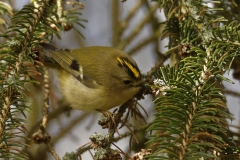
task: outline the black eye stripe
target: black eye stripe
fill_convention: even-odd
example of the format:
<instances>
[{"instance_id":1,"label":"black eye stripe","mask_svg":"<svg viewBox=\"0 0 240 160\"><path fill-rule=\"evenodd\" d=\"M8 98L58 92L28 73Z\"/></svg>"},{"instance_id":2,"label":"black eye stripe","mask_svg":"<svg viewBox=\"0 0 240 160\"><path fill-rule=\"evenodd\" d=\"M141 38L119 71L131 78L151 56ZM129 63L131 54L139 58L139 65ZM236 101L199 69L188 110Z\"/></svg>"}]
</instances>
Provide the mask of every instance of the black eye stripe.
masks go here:
<instances>
[{"instance_id":1,"label":"black eye stripe","mask_svg":"<svg viewBox=\"0 0 240 160\"><path fill-rule=\"evenodd\" d=\"M70 66L70 68L72 68L74 70L79 71L79 67L80 69L78 62L76 60L72 60L72 62Z\"/></svg>"},{"instance_id":2,"label":"black eye stripe","mask_svg":"<svg viewBox=\"0 0 240 160\"><path fill-rule=\"evenodd\" d=\"M129 80L125 80L123 81L125 85L126 83L126 85L131 83L133 81Z\"/></svg>"}]
</instances>

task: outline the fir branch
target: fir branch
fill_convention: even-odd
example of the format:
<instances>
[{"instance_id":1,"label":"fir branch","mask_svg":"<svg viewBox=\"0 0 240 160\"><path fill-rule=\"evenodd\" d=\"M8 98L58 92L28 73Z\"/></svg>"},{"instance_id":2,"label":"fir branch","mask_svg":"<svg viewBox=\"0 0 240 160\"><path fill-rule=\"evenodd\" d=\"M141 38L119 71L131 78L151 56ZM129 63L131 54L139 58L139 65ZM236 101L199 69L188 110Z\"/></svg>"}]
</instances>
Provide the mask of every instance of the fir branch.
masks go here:
<instances>
[{"instance_id":1,"label":"fir branch","mask_svg":"<svg viewBox=\"0 0 240 160\"><path fill-rule=\"evenodd\" d=\"M0 88L1 94L1 110L2 114L1 115L0 142L2 147L0 148L1 152L1 158L9 157L13 157L17 159L23 158L24 159L28 159L26 153L22 153L20 149L24 147L24 144L18 143L20 144L13 143L15 138L22 138L18 136L19 132L15 132L16 128L18 130L22 127L25 120L21 118L18 118L17 114L20 113L26 118L24 113L27 109L29 104L25 103L29 94L27 89L24 86L24 82L37 83L37 82L28 78L29 76L28 72L30 66L25 64L24 62L28 61L32 62L32 57L28 56L32 54L31 50L29 48L39 41L39 33L47 27L50 26L51 21L45 17L50 13L46 10L49 6L47 1L39 1L36 7L29 5L25 6L22 10L15 14L15 15L12 19L12 25L9 27L8 32L0 36L6 37L8 41L0 46L0 52L2 59L0 68L1 72L1 84ZM20 130L22 134L26 134L25 130ZM44 21L45 25L40 26Z\"/></svg>"},{"instance_id":2,"label":"fir branch","mask_svg":"<svg viewBox=\"0 0 240 160\"><path fill-rule=\"evenodd\" d=\"M231 116L226 112L228 108L224 104L224 97L219 93L220 89L214 88L209 89L211 85L208 84L202 85L194 81L194 79L199 79L199 75L195 74L196 77L190 77L189 74L184 71L174 69L180 67L164 68L154 74L157 77L161 79L155 82L155 87L159 86L159 94L163 94L155 99L156 108L158 112L153 123L149 130L156 130L161 131L151 137L154 137L150 142L158 143L158 150L155 157L159 157L161 159L167 159L166 155L162 157L160 153L166 153L164 149L168 149L168 158L170 159L174 158L179 159L187 159L191 157L199 158L199 155L204 155L204 157L215 157L214 155L206 154L204 150L215 150L220 152L222 147L225 143L219 134L224 132L228 127L226 119ZM168 141L174 142L174 145L168 145Z\"/></svg>"},{"instance_id":3,"label":"fir branch","mask_svg":"<svg viewBox=\"0 0 240 160\"><path fill-rule=\"evenodd\" d=\"M213 152L221 152L227 142L226 140L229 135L225 134L228 130L228 124L226 119L231 119L222 91L222 80L230 81L222 75L230 67L234 57L239 56L238 36L239 26L233 23L223 27L215 27L221 22L225 22L225 19L217 15L209 14L213 11L219 11L219 8L209 8L204 1L172 1L159 1L166 12L168 19L166 23L167 27L164 31L164 37L169 37L170 39L168 47L172 50L167 53L176 54L177 65L173 67L162 67L155 74L155 83L152 87L156 94L155 104L158 111L150 130L157 130L150 143L158 143L158 149L152 157L162 159L172 159L213 158L219 159L218 155ZM169 144L170 141L174 144Z\"/></svg>"},{"instance_id":4,"label":"fir branch","mask_svg":"<svg viewBox=\"0 0 240 160\"><path fill-rule=\"evenodd\" d=\"M13 14L12 7L8 5L8 4L4 2L0 2L0 15L7 15L11 17ZM4 31L7 27L7 22L6 18L0 18L0 32L3 33L4 33Z\"/></svg>"},{"instance_id":5,"label":"fir branch","mask_svg":"<svg viewBox=\"0 0 240 160\"><path fill-rule=\"evenodd\" d=\"M71 4L73 8L72 8L68 10L63 10L63 8L61 0L56 1L58 8L57 12L58 14L58 22L64 31L69 31L67 30L73 29L83 38L85 38L83 34L78 30L76 28L75 24L83 28L85 28L85 26L81 23L83 22L87 22L87 20L85 19L80 18L80 15L82 15L82 13L78 11L84 8L84 5L80 2L76 1L78 2L70 1L72 2L67 2L67 4ZM79 6L80 7L75 7L75 5Z\"/></svg>"},{"instance_id":6,"label":"fir branch","mask_svg":"<svg viewBox=\"0 0 240 160\"><path fill-rule=\"evenodd\" d=\"M2 76L0 80L1 84L0 89L2 97L0 100L3 105L1 106L2 116L1 114L0 142L2 147L0 149L1 152L0 157L8 157L15 156L15 158L21 158L28 159L26 153L19 153L26 144L22 144L17 146L19 149L14 149L10 146L16 146L16 144L12 144L14 138L19 136L14 133L10 135L8 134L8 130L12 131L25 123L24 119L17 118L16 114L20 112L25 116L25 112L27 107L26 100L29 94L24 86L24 82L37 83L32 77L29 77L32 73L39 74L39 72L29 68L38 63L35 59L37 55L31 50L36 50L36 44L52 35L58 36L59 26L58 15L55 13L57 8L46 0L47 1L33 1L33 5L28 5L18 12L15 15L12 19L12 24L6 33L1 35L9 40L0 46L0 56L2 59L0 68ZM36 141L44 141L52 153L57 158L56 154L49 144L50 136L45 131L47 119L48 115L44 115L41 127L41 131L34 135ZM67 17L68 21L69 22L73 21L80 24L78 21L84 21L75 16L80 13L73 11L64 12L63 16ZM25 65L27 61L32 65ZM14 122L14 126L10 123L7 121ZM46 96L44 100L48 100L48 96ZM66 23L64 21L61 25ZM16 108L12 107L16 105ZM60 6L59 10L61 10Z\"/></svg>"}]
</instances>

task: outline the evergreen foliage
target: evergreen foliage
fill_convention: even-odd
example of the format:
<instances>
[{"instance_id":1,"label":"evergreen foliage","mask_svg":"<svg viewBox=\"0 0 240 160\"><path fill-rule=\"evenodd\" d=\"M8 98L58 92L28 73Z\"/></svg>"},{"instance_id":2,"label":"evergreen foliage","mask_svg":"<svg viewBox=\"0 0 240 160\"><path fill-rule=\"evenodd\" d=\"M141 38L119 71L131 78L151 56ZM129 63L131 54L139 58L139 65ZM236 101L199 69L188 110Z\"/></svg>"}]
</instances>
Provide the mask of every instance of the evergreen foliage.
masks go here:
<instances>
[{"instance_id":1,"label":"evergreen foliage","mask_svg":"<svg viewBox=\"0 0 240 160\"><path fill-rule=\"evenodd\" d=\"M155 81L152 87L157 93L154 101L156 106L157 113L149 130L155 131L149 143L156 145L157 149L153 155L148 157L155 159L177 159L182 160L201 159L224 159L227 154L228 158L238 158L239 153L233 144L229 146L228 138L230 138L229 129L229 125L227 119L231 120L232 118L226 105L226 100L223 94L223 80L232 82L222 75L230 68L235 57L239 57L239 24L233 21L226 25L226 19L220 15L214 13L221 12L222 8L212 8L208 7L209 3L214 4L221 1L205 1L201 0L191 1L178 1L166 0L164 1L158 0L159 6L164 9L167 18L165 31L162 38L169 37L169 50L167 54L175 55L176 59L176 64L172 67L162 67L154 73ZM234 148L236 152L226 152L226 146Z\"/></svg>"},{"instance_id":2,"label":"evergreen foliage","mask_svg":"<svg viewBox=\"0 0 240 160\"><path fill-rule=\"evenodd\" d=\"M20 150L25 146L21 143L23 136L19 135L26 134L26 130L24 126L26 115L25 117L25 113L29 107L27 100L30 93L28 93L28 89L24 87L25 82L38 83L35 81L30 79L29 76L31 73L30 67L24 65L24 62L34 62L30 55L32 54L31 47L42 40L39 36L39 33L41 33L45 30L47 34L55 31L53 29L49 30L50 23L54 23L54 22L45 17L48 16L49 12L47 12L48 4L42 1L38 3L40 7L36 7L32 5L25 6L22 10L16 13L12 19L12 25L8 29L7 33L0 35L8 40L0 46L1 64L0 73L1 71L1 84L0 88L1 98L1 125L0 130L1 136L0 158L27 159L27 155ZM22 118L18 118L20 112L24 117ZM14 34L16 36L11 36Z\"/></svg>"},{"instance_id":3,"label":"evergreen foliage","mask_svg":"<svg viewBox=\"0 0 240 160\"><path fill-rule=\"evenodd\" d=\"M155 95L154 101L157 112L148 130L153 131L147 144L154 146L152 155L145 157L150 159L177 160L214 160L218 159L225 160L232 160L239 159L239 140L234 139L234 135L229 129L228 121L233 119L226 104L226 99L223 93L223 81L232 82L222 75L232 67L234 62L239 63L240 38L239 9L240 2L232 0L207 1L203 0L152 0L157 2L159 8L164 11L166 17L165 28L161 37L169 39L168 50L165 55L159 55L161 64L170 56L174 65L170 65L159 67L153 73L154 81L150 82ZM43 74L36 50L39 43L46 40L51 40L54 36L61 38L59 32L74 29L83 37L82 33L77 30L74 25L78 25L84 28L83 23L87 20L79 18L81 14L75 6L80 1L67 1L72 3L72 9L64 10L62 6L62 0L53 1L47 0L32 0L30 5L26 5L12 17L13 13L11 6L4 2L0 2L0 14L11 18L11 25L4 18L0 17L0 38L6 40L0 46L0 153L0 158L13 159L29 159L29 155L25 152L27 144L25 142L30 140L25 135L27 134L26 123L26 113L31 109L28 99L32 95L25 86L26 82L34 84L40 84L32 76ZM126 26L121 28L115 22L113 26L115 36L112 43L120 49L125 49L142 29L146 23L150 22L157 7L152 7L142 0L123 22ZM151 9L134 31L122 41L120 36L137 10L144 4ZM130 55L152 41L157 42L160 32L155 25L153 34L130 51ZM79 154L73 152L65 154L64 159L77 159ZM120 153L116 151L117 158L121 158ZM70 125L71 129L78 121ZM116 16L113 21L118 22ZM86 150L91 148L90 143ZM156 21L152 21L154 27Z\"/></svg>"},{"instance_id":4,"label":"evergreen foliage","mask_svg":"<svg viewBox=\"0 0 240 160\"><path fill-rule=\"evenodd\" d=\"M8 40L0 45L0 55L1 59L0 64L0 104L1 102L0 108L1 112L0 117L0 158L28 159L28 155L21 150L25 147L24 140L27 132L24 126L26 117L25 112L29 110L28 96L33 96L25 86L26 81L35 84L40 83L36 81L31 77L37 74L42 74L32 67L38 67L40 63L35 59L34 48L42 41L50 38L54 35L59 37L59 33L62 24L56 11L58 8L53 4L47 1L35 1L30 5L25 6L11 18L11 26L8 27L7 32L0 35L0 36ZM73 27L72 23L76 22L81 25L80 21L84 21L81 19L73 16L77 12L69 12L62 17L67 16L68 20L67 24ZM11 8L5 2L0 2L0 13L11 13ZM4 20L0 19L2 25L6 24ZM23 116L18 116L20 112ZM66 22L65 24L63 28L66 27Z\"/></svg>"}]
</instances>

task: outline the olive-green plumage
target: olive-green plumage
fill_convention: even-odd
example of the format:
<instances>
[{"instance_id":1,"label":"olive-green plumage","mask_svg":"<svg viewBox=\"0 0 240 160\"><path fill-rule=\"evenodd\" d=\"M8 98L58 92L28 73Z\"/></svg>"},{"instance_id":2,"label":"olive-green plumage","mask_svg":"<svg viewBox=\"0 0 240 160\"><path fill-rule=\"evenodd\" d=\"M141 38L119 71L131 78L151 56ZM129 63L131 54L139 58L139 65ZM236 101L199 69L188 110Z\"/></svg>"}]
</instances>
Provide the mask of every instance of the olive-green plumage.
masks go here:
<instances>
[{"instance_id":1,"label":"olive-green plumage","mask_svg":"<svg viewBox=\"0 0 240 160\"><path fill-rule=\"evenodd\" d=\"M95 46L77 49L68 50L60 49L48 44L41 44L45 51L47 56L51 58L59 65L59 75L60 89L64 99L74 108L82 110L107 110L116 106L122 104L134 96L140 89L141 79L141 75L137 66L136 62L128 55L122 51L111 47Z\"/></svg>"}]
</instances>

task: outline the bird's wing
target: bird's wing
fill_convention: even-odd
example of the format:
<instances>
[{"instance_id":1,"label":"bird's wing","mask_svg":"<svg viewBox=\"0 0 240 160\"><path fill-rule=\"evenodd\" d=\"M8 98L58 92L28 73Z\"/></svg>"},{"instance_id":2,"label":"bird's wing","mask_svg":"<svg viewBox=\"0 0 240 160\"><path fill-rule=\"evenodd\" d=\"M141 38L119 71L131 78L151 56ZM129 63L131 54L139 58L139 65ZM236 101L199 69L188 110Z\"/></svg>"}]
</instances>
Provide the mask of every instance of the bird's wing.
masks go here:
<instances>
[{"instance_id":1,"label":"bird's wing","mask_svg":"<svg viewBox=\"0 0 240 160\"><path fill-rule=\"evenodd\" d=\"M65 70L71 74L80 81L82 82L83 80L83 71L81 66L75 58L70 54L70 50L66 49L59 49L52 45L44 43L39 44L42 46L45 51L49 54L50 58L51 58L56 62Z\"/></svg>"},{"instance_id":2,"label":"bird's wing","mask_svg":"<svg viewBox=\"0 0 240 160\"><path fill-rule=\"evenodd\" d=\"M66 49L59 49L56 47L52 45L46 43L42 43L40 44L43 48L49 55L48 59L51 58L56 62L65 70L75 77L78 80L86 86L90 88L98 88L99 86L96 81L84 74L83 75L83 70L81 66L77 60L70 54L70 50Z\"/></svg>"}]
</instances>

